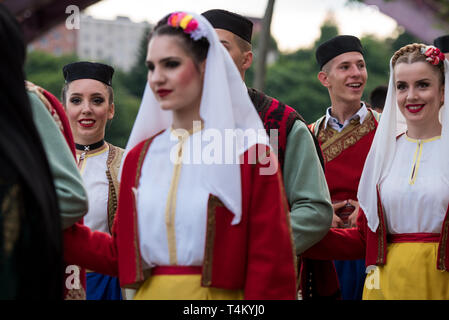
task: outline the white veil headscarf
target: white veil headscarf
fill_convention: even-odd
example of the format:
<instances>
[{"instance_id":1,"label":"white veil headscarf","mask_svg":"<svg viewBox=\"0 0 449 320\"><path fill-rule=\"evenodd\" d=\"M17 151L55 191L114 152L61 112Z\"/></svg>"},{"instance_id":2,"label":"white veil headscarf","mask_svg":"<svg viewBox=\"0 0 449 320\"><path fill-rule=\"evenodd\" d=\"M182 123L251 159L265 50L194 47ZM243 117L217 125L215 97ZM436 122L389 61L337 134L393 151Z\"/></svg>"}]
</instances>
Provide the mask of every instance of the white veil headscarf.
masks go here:
<instances>
[{"instance_id":1,"label":"white veil headscarf","mask_svg":"<svg viewBox=\"0 0 449 320\"><path fill-rule=\"evenodd\" d=\"M201 34L206 37L210 44L207 55L202 95L200 107L200 115L204 123L204 130L211 129L219 130L223 138L226 130L232 129L240 132L249 129L256 130L258 136L247 139L239 135L236 142L237 146L236 154L240 155L257 143L269 145L269 140L264 128L263 124L250 99L246 87L231 57L219 40L214 29L203 16L188 12L197 20ZM233 164L211 164L205 165L200 178L207 187L210 193L218 197L234 215L232 224L240 223L242 209L240 165L235 160ZM125 155L140 142L153 136L162 130L169 128L172 123L172 112L162 110L147 82L140 108L126 147Z\"/></svg>"},{"instance_id":2,"label":"white veil headscarf","mask_svg":"<svg viewBox=\"0 0 449 320\"><path fill-rule=\"evenodd\" d=\"M358 193L358 198L359 204L366 216L368 225L371 231L376 232L379 224L377 201L377 187L383 180L389 172L395 155L396 147L396 139L397 135L406 131L405 120L397 105L396 93L392 63L390 59L390 75L387 95L383 112L367 157L359 184ZM445 80L444 104L440 110L440 119L442 126L441 140L444 147L438 156L441 160L440 168L437 168L449 182L449 106L449 65L448 59L444 60Z\"/></svg>"}]
</instances>

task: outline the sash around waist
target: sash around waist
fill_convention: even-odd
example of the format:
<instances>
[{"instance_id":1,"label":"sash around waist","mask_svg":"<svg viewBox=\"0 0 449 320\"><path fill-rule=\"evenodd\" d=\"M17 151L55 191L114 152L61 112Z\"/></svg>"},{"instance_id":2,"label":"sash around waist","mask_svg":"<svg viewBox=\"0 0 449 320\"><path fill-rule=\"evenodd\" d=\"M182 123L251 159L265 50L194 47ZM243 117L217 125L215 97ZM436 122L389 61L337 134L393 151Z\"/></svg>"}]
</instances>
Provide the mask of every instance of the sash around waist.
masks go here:
<instances>
[{"instance_id":1,"label":"sash around waist","mask_svg":"<svg viewBox=\"0 0 449 320\"><path fill-rule=\"evenodd\" d=\"M182 266L173 265L169 266L157 266L152 268L151 271L151 275L186 275L201 274L202 272L202 266Z\"/></svg>"},{"instance_id":2,"label":"sash around waist","mask_svg":"<svg viewBox=\"0 0 449 320\"><path fill-rule=\"evenodd\" d=\"M390 243L408 243L412 242L421 243L430 243L439 242L440 237L440 233L405 233L401 234L391 234L387 235L387 242Z\"/></svg>"}]
</instances>

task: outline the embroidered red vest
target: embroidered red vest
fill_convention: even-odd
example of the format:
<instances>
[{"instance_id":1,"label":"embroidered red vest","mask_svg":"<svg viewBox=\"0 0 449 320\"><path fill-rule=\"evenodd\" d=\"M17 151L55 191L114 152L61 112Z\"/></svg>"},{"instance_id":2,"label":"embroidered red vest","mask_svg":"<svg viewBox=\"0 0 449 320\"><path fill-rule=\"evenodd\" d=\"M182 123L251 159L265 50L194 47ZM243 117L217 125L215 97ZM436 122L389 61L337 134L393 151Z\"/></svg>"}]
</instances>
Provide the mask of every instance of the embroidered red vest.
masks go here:
<instances>
[{"instance_id":1,"label":"embroidered red vest","mask_svg":"<svg viewBox=\"0 0 449 320\"><path fill-rule=\"evenodd\" d=\"M301 115L296 112L296 110L287 105L252 88L248 88L249 95L263 123L268 135L270 136L270 130L274 129L278 130L278 158L281 169L284 163L287 140L288 135L295 121L298 120L305 122Z\"/></svg>"}]
</instances>

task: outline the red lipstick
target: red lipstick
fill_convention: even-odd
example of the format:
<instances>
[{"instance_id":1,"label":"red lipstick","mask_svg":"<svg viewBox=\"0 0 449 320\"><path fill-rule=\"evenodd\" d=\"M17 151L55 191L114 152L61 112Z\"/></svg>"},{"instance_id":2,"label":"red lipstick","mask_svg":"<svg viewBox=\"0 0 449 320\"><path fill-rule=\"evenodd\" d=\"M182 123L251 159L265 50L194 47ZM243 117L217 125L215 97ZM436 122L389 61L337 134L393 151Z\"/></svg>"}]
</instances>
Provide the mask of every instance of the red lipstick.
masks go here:
<instances>
[{"instance_id":1,"label":"red lipstick","mask_svg":"<svg viewBox=\"0 0 449 320\"><path fill-rule=\"evenodd\" d=\"M405 106L407 110L411 113L416 113L420 112L424 107L424 104L408 104Z\"/></svg>"},{"instance_id":2,"label":"red lipstick","mask_svg":"<svg viewBox=\"0 0 449 320\"><path fill-rule=\"evenodd\" d=\"M164 89L159 89L158 91L157 89L157 94L162 98L166 96L172 92L172 90Z\"/></svg>"}]
</instances>

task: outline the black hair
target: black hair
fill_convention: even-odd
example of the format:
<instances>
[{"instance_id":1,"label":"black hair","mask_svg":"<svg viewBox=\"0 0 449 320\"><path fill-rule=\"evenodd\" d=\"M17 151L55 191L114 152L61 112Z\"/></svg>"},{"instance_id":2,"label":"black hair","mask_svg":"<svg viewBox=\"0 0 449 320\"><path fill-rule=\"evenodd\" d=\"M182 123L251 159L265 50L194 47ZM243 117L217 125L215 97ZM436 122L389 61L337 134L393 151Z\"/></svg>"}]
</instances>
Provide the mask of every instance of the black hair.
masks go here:
<instances>
[{"instance_id":1,"label":"black hair","mask_svg":"<svg viewBox=\"0 0 449 320\"><path fill-rule=\"evenodd\" d=\"M374 108L378 108L383 110L386 98L387 92L388 89L386 85L378 85L370 94L370 103Z\"/></svg>"}]
</instances>

